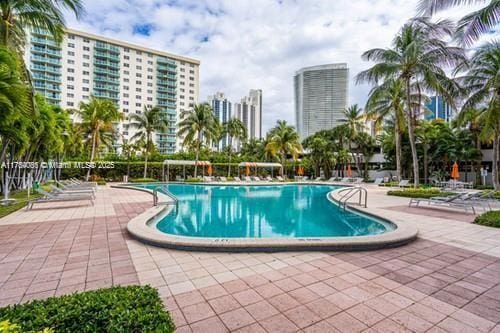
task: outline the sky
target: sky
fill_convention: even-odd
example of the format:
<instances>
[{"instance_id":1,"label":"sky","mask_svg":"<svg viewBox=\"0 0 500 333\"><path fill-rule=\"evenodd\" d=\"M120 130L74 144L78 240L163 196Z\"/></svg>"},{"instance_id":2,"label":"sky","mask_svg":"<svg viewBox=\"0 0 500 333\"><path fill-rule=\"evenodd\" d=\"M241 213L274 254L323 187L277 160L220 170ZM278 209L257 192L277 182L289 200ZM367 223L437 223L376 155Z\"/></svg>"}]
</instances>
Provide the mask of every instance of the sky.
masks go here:
<instances>
[{"instance_id":1,"label":"sky","mask_svg":"<svg viewBox=\"0 0 500 333\"><path fill-rule=\"evenodd\" d=\"M273 126L277 120L283 119L295 125L293 97L293 74L301 68L314 65L345 62L350 70L350 78L348 103L364 105L370 87L366 85L356 85L353 79L357 73L369 67L370 63L364 62L361 58L362 52L375 47L389 47L394 36L405 22L416 14L417 1L404 0L215 0L83 0L87 14L79 20L68 14L66 18L68 27L194 58L200 60L200 102L205 101L208 95L222 90L232 102L238 101L252 89L263 89L263 128L264 132ZM440 15L457 18L470 11L470 7L446 12Z\"/></svg>"}]
</instances>

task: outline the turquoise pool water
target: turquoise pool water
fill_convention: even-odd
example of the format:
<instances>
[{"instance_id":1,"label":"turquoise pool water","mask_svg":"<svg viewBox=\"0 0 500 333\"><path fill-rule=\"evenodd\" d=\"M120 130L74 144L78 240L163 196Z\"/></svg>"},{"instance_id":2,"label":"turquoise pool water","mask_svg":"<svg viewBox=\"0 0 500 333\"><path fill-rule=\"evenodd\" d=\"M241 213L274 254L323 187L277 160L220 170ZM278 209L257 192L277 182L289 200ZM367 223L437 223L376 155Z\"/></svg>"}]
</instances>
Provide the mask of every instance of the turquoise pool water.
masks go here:
<instances>
[{"instance_id":1,"label":"turquoise pool water","mask_svg":"<svg viewBox=\"0 0 500 333\"><path fill-rule=\"evenodd\" d=\"M164 188L178 199L178 205L157 223L156 227L164 233L181 236L229 238L240 237L250 238L309 237L359 236L379 234L393 229L393 225L350 212L345 212L327 199L327 193L337 188L336 186L310 185L232 186L168 184Z\"/></svg>"}]
</instances>

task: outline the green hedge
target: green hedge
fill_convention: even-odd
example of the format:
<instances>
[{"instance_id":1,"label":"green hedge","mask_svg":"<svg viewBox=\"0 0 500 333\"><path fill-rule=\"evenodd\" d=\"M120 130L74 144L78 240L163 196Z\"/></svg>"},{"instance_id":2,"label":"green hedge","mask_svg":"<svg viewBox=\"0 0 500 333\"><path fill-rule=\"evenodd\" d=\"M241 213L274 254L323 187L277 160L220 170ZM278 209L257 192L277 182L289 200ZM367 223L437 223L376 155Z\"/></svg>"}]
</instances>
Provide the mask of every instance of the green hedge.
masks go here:
<instances>
[{"instance_id":1,"label":"green hedge","mask_svg":"<svg viewBox=\"0 0 500 333\"><path fill-rule=\"evenodd\" d=\"M480 215L475 218L474 223L480 225L493 227L500 228L500 211L490 211Z\"/></svg>"},{"instance_id":2,"label":"green hedge","mask_svg":"<svg viewBox=\"0 0 500 333\"><path fill-rule=\"evenodd\" d=\"M444 192L434 188L430 188L422 189L424 188L419 188L417 189L410 189L396 190L392 190L387 192L388 195L404 197L415 198L429 198L439 196L446 196L453 195L453 193L451 192Z\"/></svg>"},{"instance_id":3,"label":"green hedge","mask_svg":"<svg viewBox=\"0 0 500 333\"><path fill-rule=\"evenodd\" d=\"M70 332L114 332L118 333L127 332L173 332L175 328L172 320L166 311L156 289L149 286L128 286L126 287L116 287L58 297L54 297L43 300L36 300L29 303L0 308L0 322L8 320L9 322L20 326L22 332L37 332L48 328L53 329L55 333Z\"/></svg>"},{"instance_id":4,"label":"green hedge","mask_svg":"<svg viewBox=\"0 0 500 333\"><path fill-rule=\"evenodd\" d=\"M145 183L156 182L160 181L158 179L150 178L137 178L135 179L131 179L130 182L133 183Z\"/></svg>"}]
</instances>

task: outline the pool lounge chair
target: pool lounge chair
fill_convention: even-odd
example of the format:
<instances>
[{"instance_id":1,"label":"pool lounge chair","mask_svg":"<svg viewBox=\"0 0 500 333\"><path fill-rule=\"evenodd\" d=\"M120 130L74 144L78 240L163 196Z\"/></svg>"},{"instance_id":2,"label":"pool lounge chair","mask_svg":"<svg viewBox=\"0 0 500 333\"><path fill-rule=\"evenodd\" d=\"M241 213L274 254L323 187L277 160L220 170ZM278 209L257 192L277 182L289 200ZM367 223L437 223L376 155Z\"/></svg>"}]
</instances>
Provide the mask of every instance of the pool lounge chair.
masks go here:
<instances>
[{"instance_id":1,"label":"pool lounge chair","mask_svg":"<svg viewBox=\"0 0 500 333\"><path fill-rule=\"evenodd\" d=\"M384 179L382 178L376 178L374 182L374 185L379 185L383 183Z\"/></svg>"},{"instance_id":2,"label":"pool lounge chair","mask_svg":"<svg viewBox=\"0 0 500 333\"><path fill-rule=\"evenodd\" d=\"M58 181L56 181L56 183L59 187L60 188L65 191L91 191L95 193L96 189L96 187L90 186L78 186L76 185L70 186Z\"/></svg>"},{"instance_id":3,"label":"pool lounge chair","mask_svg":"<svg viewBox=\"0 0 500 333\"><path fill-rule=\"evenodd\" d=\"M409 184L409 180L404 180L404 179L400 181L397 186L400 188L408 187L410 186Z\"/></svg>"},{"instance_id":4,"label":"pool lounge chair","mask_svg":"<svg viewBox=\"0 0 500 333\"><path fill-rule=\"evenodd\" d=\"M252 182L252 181L251 177L247 176L245 176L244 175L243 180L247 182Z\"/></svg>"},{"instance_id":5,"label":"pool lounge chair","mask_svg":"<svg viewBox=\"0 0 500 333\"><path fill-rule=\"evenodd\" d=\"M261 178L257 176L252 176L254 177L251 177L253 181L258 181L259 182L263 180Z\"/></svg>"},{"instance_id":6,"label":"pool lounge chair","mask_svg":"<svg viewBox=\"0 0 500 333\"><path fill-rule=\"evenodd\" d=\"M70 180L61 180L59 183L72 188L74 187L79 188L96 188L98 184L91 182L86 183L82 182L77 182Z\"/></svg>"},{"instance_id":7,"label":"pool lounge chair","mask_svg":"<svg viewBox=\"0 0 500 333\"><path fill-rule=\"evenodd\" d=\"M227 182L227 178L223 176L222 176L218 178L220 179L219 180L222 182Z\"/></svg>"},{"instance_id":8,"label":"pool lounge chair","mask_svg":"<svg viewBox=\"0 0 500 333\"><path fill-rule=\"evenodd\" d=\"M329 178L327 182L335 182L336 181L336 177L333 177Z\"/></svg>"},{"instance_id":9,"label":"pool lounge chair","mask_svg":"<svg viewBox=\"0 0 500 333\"><path fill-rule=\"evenodd\" d=\"M91 186L96 187L98 186L97 182L85 181L81 181L75 178L71 178L67 181L71 182L76 185L87 186Z\"/></svg>"},{"instance_id":10,"label":"pool lounge chair","mask_svg":"<svg viewBox=\"0 0 500 333\"><path fill-rule=\"evenodd\" d=\"M318 177L313 180L316 182L318 182L323 180L323 178L322 177Z\"/></svg>"},{"instance_id":11,"label":"pool lounge chair","mask_svg":"<svg viewBox=\"0 0 500 333\"><path fill-rule=\"evenodd\" d=\"M345 177L340 180L340 181L344 183L346 183L351 182L351 178L347 177Z\"/></svg>"},{"instance_id":12,"label":"pool lounge chair","mask_svg":"<svg viewBox=\"0 0 500 333\"><path fill-rule=\"evenodd\" d=\"M272 177L268 175L267 177L266 175L265 181L273 181Z\"/></svg>"},{"instance_id":13,"label":"pool lounge chair","mask_svg":"<svg viewBox=\"0 0 500 333\"><path fill-rule=\"evenodd\" d=\"M284 182L285 181L282 176L276 176L276 179L279 181Z\"/></svg>"},{"instance_id":14,"label":"pool lounge chair","mask_svg":"<svg viewBox=\"0 0 500 333\"><path fill-rule=\"evenodd\" d=\"M359 178L355 178L353 181L354 184L362 184L363 182L363 178L357 177Z\"/></svg>"},{"instance_id":15,"label":"pool lounge chair","mask_svg":"<svg viewBox=\"0 0 500 333\"><path fill-rule=\"evenodd\" d=\"M76 195L60 194L58 195L49 193L41 189L36 189L37 192L43 195L43 197L29 201L26 208L28 210L32 209L33 205L36 203L64 202L85 201L89 201L93 207L94 203L94 199L93 196L89 195L80 194Z\"/></svg>"},{"instance_id":16,"label":"pool lounge chair","mask_svg":"<svg viewBox=\"0 0 500 333\"><path fill-rule=\"evenodd\" d=\"M232 179L236 182L241 182L241 181L240 177L236 176Z\"/></svg>"},{"instance_id":17,"label":"pool lounge chair","mask_svg":"<svg viewBox=\"0 0 500 333\"><path fill-rule=\"evenodd\" d=\"M458 207L463 208L466 212L470 208L475 215L477 205L473 201L464 199L464 193L458 193L460 194L453 195L446 197L432 197L427 199L425 198L411 198L409 203L409 207L421 207L418 205L422 202L427 203L430 207L430 205L441 206L446 206L451 208Z\"/></svg>"},{"instance_id":18,"label":"pool lounge chair","mask_svg":"<svg viewBox=\"0 0 500 333\"><path fill-rule=\"evenodd\" d=\"M77 195L81 194L86 195L91 195L94 199L95 197L95 192L91 189L71 189L67 190L59 188L51 184L50 186L53 193L57 195L62 194L70 194L74 195L77 194Z\"/></svg>"}]
</instances>

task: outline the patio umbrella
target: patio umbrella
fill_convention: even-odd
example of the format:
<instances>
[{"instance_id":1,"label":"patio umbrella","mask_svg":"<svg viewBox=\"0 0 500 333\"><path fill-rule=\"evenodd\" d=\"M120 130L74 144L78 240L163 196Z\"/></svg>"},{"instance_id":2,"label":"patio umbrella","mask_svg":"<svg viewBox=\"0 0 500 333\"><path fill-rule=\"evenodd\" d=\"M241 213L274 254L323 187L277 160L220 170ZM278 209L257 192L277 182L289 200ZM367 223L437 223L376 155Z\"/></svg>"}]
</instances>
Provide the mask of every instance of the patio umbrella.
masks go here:
<instances>
[{"instance_id":1,"label":"patio umbrella","mask_svg":"<svg viewBox=\"0 0 500 333\"><path fill-rule=\"evenodd\" d=\"M207 171L209 176L212 176L213 171L212 166L213 165L209 165L208 168L208 170Z\"/></svg>"},{"instance_id":2,"label":"patio umbrella","mask_svg":"<svg viewBox=\"0 0 500 333\"><path fill-rule=\"evenodd\" d=\"M347 177L351 177L352 175L351 165L349 164L348 163L347 172Z\"/></svg>"},{"instance_id":3,"label":"patio umbrella","mask_svg":"<svg viewBox=\"0 0 500 333\"><path fill-rule=\"evenodd\" d=\"M453 165L451 174L451 178L455 179L455 181L460 177L459 172L459 168L457 163L456 161Z\"/></svg>"},{"instance_id":4,"label":"patio umbrella","mask_svg":"<svg viewBox=\"0 0 500 333\"><path fill-rule=\"evenodd\" d=\"M297 170L297 175L302 176L303 176L304 172L304 170L302 166L299 166Z\"/></svg>"}]
</instances>

